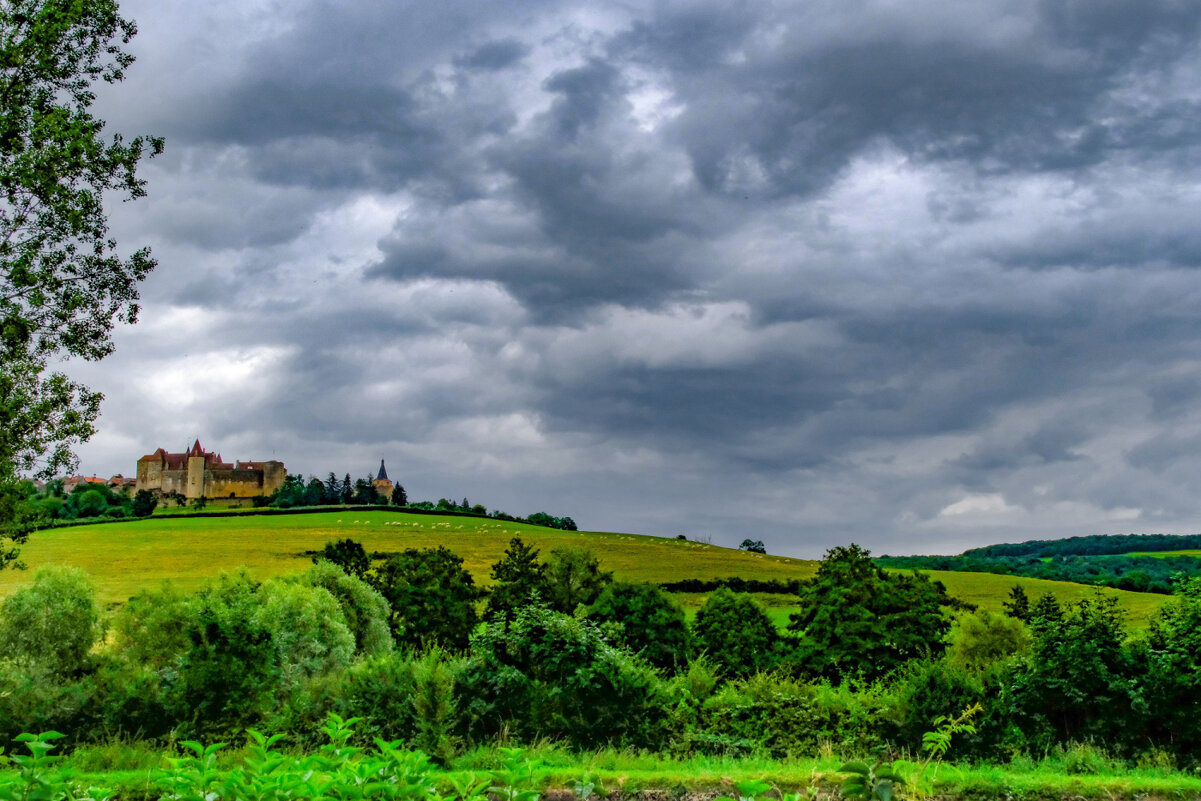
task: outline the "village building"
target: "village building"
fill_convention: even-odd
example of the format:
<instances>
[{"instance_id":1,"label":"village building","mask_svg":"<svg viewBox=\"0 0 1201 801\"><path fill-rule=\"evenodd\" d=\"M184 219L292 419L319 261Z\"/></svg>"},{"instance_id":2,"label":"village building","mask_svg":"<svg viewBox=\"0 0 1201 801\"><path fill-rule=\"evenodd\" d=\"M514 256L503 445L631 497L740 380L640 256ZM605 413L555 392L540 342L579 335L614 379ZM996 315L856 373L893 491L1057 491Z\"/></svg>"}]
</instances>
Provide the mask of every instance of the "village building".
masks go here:
<instances>
[{"instance_id":1,"label":"village building","mask_svg":"<svg viewBox=\"0 0 1201 801\"><path fill-rule=\"evenodd\" d=\"M270 495L283 485L286 475L285 465L279 461L238 461L226 464L219 453L205 451L197 439L192 447L184 453L168 453L163 447L137 461L136 488L152 491L160 496L177 493L189 499L203 498L207 500L251 498Z\"/></svg>"}]
</instances>

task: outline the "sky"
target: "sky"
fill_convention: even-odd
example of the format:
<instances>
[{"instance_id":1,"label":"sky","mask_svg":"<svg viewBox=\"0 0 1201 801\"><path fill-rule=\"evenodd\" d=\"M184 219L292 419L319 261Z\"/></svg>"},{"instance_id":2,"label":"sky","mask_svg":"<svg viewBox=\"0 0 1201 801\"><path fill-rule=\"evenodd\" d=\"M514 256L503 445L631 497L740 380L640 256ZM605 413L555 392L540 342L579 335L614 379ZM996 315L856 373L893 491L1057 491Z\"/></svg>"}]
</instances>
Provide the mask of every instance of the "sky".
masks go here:
<instances>
[{"instance_id":1,"label":"sky","mask_svg":"<svg viewBox=\"0 0 1201 801\"><path fill-rule=\"evenodd\" d=\"M878 553L950 553L992 542L1107 533L1198 532L1201 501L1201 5L1190 0L810 0L806 2L576 2L125 0L121 11L139 24L127 81L102 90L96 109L112 133L164 135L167 151L144 166L148 198L110 205L113 234L125 250L150 245L159 267L143 285L141 321L117 331L115 355L66 369L106 396L97 436L78 449L84 474L133 474L138 456L200 441L228 459L283 459L291 473L367 475L383 460L413 499L460 498L516 514L571 515L582 528L706 539L723 546L760 538L771 553L810 557L853 540Z\"/></svg>"}]
</instances>

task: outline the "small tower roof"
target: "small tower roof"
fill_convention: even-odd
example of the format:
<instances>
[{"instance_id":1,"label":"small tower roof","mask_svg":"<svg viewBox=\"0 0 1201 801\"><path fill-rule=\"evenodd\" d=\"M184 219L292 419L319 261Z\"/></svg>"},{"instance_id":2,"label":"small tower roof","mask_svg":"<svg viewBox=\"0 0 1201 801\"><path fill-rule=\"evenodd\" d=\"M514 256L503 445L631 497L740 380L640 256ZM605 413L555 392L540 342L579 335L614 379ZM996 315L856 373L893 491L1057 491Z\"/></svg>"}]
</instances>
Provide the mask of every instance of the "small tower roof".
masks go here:
<instances>
[{"instance_id":1,"label":"small tower roof","mask_svg":"<svg viewBox=\"0 0 1201 801\"><path fill-rule=\"evenodd\" d=\"M189 456L200 456L204 455L204 451L197 437L197 439L189 452Z\"/></svg>"},{"instance_id":2,"label":"small tower roof","mask_svg":"<svg viewBox=\"0 0 1201 801\"><path fill-rule=\"evenodd\" d=\"M385 467L384 460L382 459L376 480L379 481L388 480L388 478Z\"/></svg>"}]
</instances>

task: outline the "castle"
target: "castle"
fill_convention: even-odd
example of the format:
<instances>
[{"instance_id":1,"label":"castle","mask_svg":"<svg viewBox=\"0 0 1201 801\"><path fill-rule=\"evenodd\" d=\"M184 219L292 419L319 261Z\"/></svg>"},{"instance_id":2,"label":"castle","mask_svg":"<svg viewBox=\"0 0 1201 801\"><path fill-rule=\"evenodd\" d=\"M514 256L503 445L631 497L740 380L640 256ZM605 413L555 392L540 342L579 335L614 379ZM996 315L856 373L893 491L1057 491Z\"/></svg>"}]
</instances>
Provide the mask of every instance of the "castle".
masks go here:
<instances>
[{"instance_id":1,"label":"castle","mask_svg":"<svg viewBox=\"0 0 1201 801\"><path fill-rule=\"evenodd\" d=\"M178 492L187 498L224 499L250 498L269 495L283 485L286 476L285 465L279 461L238 461L232 464L224 463L220 454L205 451L197 439L193 446L186 453L169 453L162 447L138 460L136 486L139 490L147 489L161 496Z\"/></svg>"}]
</instances>

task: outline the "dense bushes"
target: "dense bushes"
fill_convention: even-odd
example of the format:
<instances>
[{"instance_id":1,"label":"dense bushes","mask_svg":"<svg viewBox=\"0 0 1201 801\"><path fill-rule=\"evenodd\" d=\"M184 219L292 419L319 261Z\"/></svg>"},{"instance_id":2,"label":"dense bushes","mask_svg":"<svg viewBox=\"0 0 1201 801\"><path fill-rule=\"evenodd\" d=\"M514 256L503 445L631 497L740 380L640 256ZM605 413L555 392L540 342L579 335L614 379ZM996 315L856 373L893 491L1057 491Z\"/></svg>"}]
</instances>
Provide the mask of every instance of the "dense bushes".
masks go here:
<instances>
[{"instance_id":1,"label":"dense bushes","mask_svg":"<svg viewBox=\"0 0 1201 801\"><path fill-rule=\"evenodd\" d=\"M588 554L552 558L567 585L581 590L570 616L541 603L523 604L472 632L458 623L462 644L440 649L431 622L465 572L457 556L437 551L413 552L370 576L384 594L325 561L296 577L258 583L242 572L228 575L189 595L165 586L133 598L109 620L109 636L97 647L102 626L89 585L77 570L46 570L4 603L0 620L0 747L22 730L63 730L75 741L121 738L228 738L247 726L286 733L292 746L313 747L328 713L362 718L359 737L399 740L444 762L460 750L506 738L519 742L550 738L581 748L625 746L676 753L804 755L825 747L845 755L918 749L938 716L955 717L977 704L976 731L955 736L951 756L985 759L1048 752L1091 740L1120 755L1192 764L1201 748L1201 583L1189 582L1144 637L1129 639L1114 603L1094 598L1062 608L1045 596L1029 609L1030 625L1000 615L960 614L946 644L928 615L939 606L937 588L911 581L883 583L863 552L834 551L807 598L841 590L828 601L846 633L835 658L815 659L815 638L778 636L752 598L722 589L710 596L690 632L678 607L655 586L610 582L590 606L580 601L603 583ZM864 584L887 594L869 600L878 628L859 627L867 616L850 601L864 597ZM473 615L479 592L454 601ZM554 584L523 555L521 564ZM901 645L932 634L927 646Z\"/></svg>"},{"instance_id":2,"label":"dense bushes","mask_svg":"<svg viewBox=\"0 0 1201 801\"><path fill-rule=\"evenodd\" d=\"M495 620L473 639L471 650L458 681L471 735L477 740L511 732L526 741L541 737L560 739L580 748L610 745L652 748L663 741L665 689L662 681L648 666L608 643L595 624L535 605L521 608L509 625Z\"/></svg>"}]
</instances>

